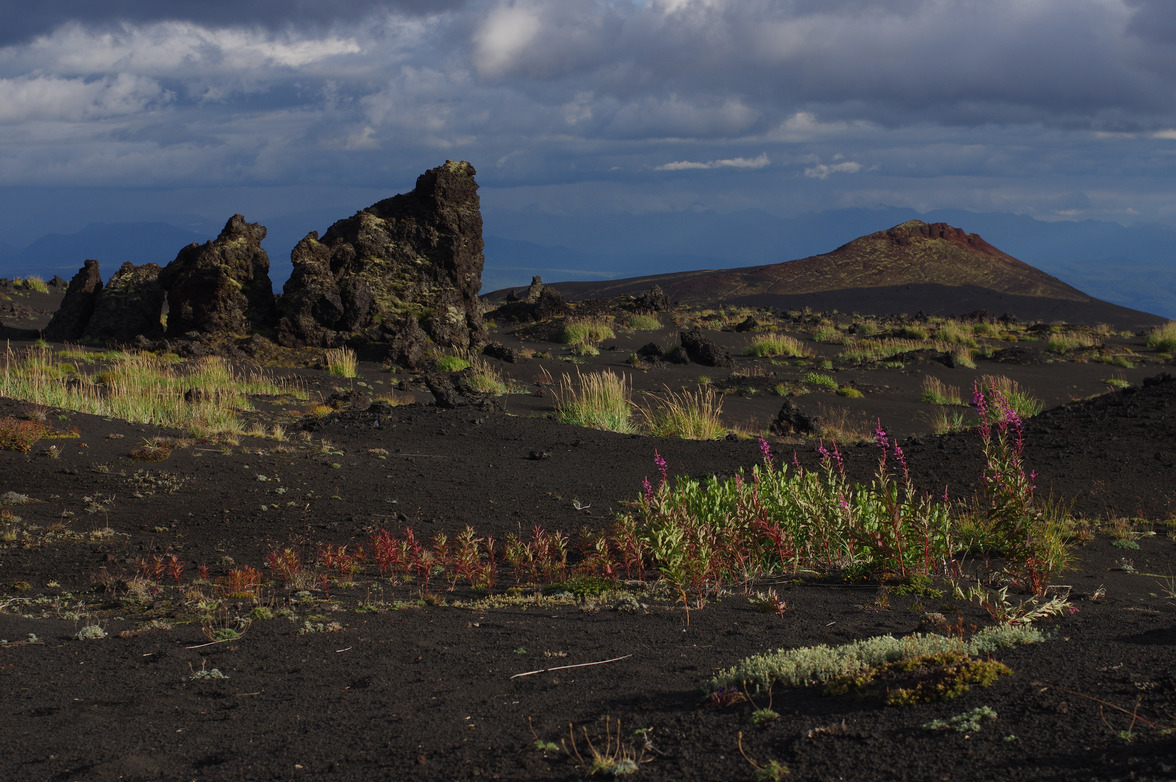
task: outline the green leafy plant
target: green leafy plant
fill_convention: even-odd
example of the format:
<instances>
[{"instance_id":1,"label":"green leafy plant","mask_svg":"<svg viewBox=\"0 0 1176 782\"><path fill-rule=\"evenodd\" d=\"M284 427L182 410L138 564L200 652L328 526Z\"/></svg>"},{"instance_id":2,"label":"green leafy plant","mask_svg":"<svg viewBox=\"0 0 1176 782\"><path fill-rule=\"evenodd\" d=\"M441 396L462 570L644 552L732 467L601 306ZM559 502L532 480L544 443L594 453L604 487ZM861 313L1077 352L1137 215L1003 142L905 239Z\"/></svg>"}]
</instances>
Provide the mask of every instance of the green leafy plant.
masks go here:
<instances>
[{"instance_id":1,"label":"green leafy plant","mask_svg":"<svg viewBox=\"0 0 1176 782\"><path fill-rule=\"evenodd\" d=\"M836 390L838 387L836 380L831 376L826 374L814 372L809 372L802 378L803 382L832 390Z\"/></svg>"},{"instance_id":2,"label":"green leafy plant","mask_svg":"<svg viewBox=\"0 0 1176 782\"><path fill-rule=\"evenodd\" d=\"M1036 473L1026 470L1023 453L1025 442L1021 417L1013 402L999 386L978 383L974 386L973 403L980 420L979 428L986 465L984 479L994 540L1008 559L1008 573L1015 583L1038 595L1042 595L1049 580L1064 569L1068 559L1067 547L1060 529L1034 500Z\"/></svg>"}]
</instances>

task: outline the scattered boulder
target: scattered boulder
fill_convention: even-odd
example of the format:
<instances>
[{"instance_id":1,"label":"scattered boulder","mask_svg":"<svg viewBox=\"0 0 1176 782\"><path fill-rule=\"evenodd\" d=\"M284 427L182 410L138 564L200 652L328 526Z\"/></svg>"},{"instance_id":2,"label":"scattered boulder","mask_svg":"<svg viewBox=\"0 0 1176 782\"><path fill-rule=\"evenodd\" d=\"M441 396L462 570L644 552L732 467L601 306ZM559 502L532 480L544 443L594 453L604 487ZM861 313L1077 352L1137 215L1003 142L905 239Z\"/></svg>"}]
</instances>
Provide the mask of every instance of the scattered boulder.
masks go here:
<instances>
[{"instance_id":1,"label":"scattered boulder","mask_svg":"<svg viewBox=\"0 0 1176 782\"><path fill-rule=\"evenodd\" d=\"M166 333L169 338L191 335L241 335L272 330L276 324L276 306L269 274L270 260L261 243L268 230L259 224L246 222L243 216L236 214L227 223L217 238L202 245L194 243L182 249L160 274L160 282L167 291L169 312Z\"/></svg>"},{"instance_id":2,"label":"scattered boulder","mask_svg":"<svg viewBox=\"0 0 1176 782\"><path fill-rule=\"evenodd\" d=\"M44 331L45 337L55 340L76 340L81 339L92 316L103 285L100 274L99 261L90 259L85 261L83 266L69 283L61 303Z\"/></svg>"},{"instance_id":3,"label":"scattered boulder","mask_svg":"<svg viewBox=\"0 0 1176 782\"><path fill-rule=\"evenodd\" d=\"M484 341L481 307L477 297L484 263L481 214L474 167L466 162L448 162L419 176L414 190L382 201L332 225L320 239L316 231L307 235L292 252L293 272L284 287L277 336L279 343L290 346L314 345L326 347L360 343L388 343L416 317L418 327L437 344L456 349L467 349Z\"/></svg>"},{"instance_id":4,"label":"scattered boulder","mask_svg":"<svg viewBox=\"0 0 1176 782\"><path fill-rule=\"evenodd\" d=\"M518 351L514 348L508 347L496 342L490 342L483 349L483 355L508 363L517 363L520 357Z\"/></svg>"},{"instance_id":5,"label":"scattered boulder","mask_svg":"<svg viewBox=\"0 0 1176 782\"><path fill-rule=\"evenodd\" d=\"M658 362L664 360L664 353L660 346L651 342L643 346L636 351L636 355L641 359L652 362Z\"/></svg>"},{"instance_id":6,"label":"scattered boulder","mask_svg":"<svg viewBox=\"0 0 1176 782\"><path fill-rule=\"evenodd\" d=\"M716 344L702 334L701 330L695 328L687 331L680 332L680 338L682 347L691 361L705 366L730 368L734 366L734 360L729 350Z\"/></svg>"},{"instance_id":7,"label":"scattered boulder","mask_svg":"<svg viewBox=\"0 0 1176 782\"><path fill-rule=\"evenodd\" d=\"M149 340L161 339L164 330L161 319L165 293L160 281L161 268L158 264L150 263L137 266L128 262L122 265L101 290L96 299L93 312L82 335L83 339L100 342L131 343L139 337Z\"/></svg>"},{"instance_id":8,"label":"scattered boulder","mask_svg":"<svg viewBox=\"0 0 1176 782\"><path fill-rule=\"evenodd\" d=\"M769 425L769 431L779 436L804 435L819 435L821 430L819 423L816 418L810 416L801 411L794 401L790 399L785 399L781 408L772 424Z\"/></svg>"},{"instance_id":9,"label":"scattered boulder","mask_svg":"<svg viewBox=\"0 0 1176 782\"><path fill-rule=\"evenodd\" d=\"M638 312L656 312L667 311L671 309L671 303L667 294L655 283L649 291L636 297L633 302L633 309Z\"/></svg>"},{"instance_id":10,"label":"scattered boulder","mask_svg":"<svg viewBox=\"0 0 1176 782\"><path fill-rule=\"evenodd\" d=\"M734 331L741 333L753 332L760 331L763 327L759 320L750 315L734 327Z\"/></svg>"},{"instance_id":11,"label":"scattered boulder","mask_svg":"<svg viewBox=\"0 0 1176 782\"><path fill-rule=\"evenodd\" d=\"M525 296L521 298L515 296L493 311L490 316L496 321L508 323L519 323L543 320L568 314L569 309L563 295L557 290L543 284L540 276L534 276Z\"/></svg>"}]
</instances>

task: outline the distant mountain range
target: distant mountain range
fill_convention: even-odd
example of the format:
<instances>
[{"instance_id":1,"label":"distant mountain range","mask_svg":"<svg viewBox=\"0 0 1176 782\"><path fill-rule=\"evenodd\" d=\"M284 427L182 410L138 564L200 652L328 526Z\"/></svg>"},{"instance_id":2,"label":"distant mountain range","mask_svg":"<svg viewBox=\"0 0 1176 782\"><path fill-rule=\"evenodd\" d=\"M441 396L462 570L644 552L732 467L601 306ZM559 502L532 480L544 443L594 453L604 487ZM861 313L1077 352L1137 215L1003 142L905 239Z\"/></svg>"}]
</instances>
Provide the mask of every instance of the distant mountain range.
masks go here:
<instances>
[{"instance_id":1,"label":"distant mountain range","mask_svg":"<svg viewBox=\"0 0 1176 782\"><path fill-rule=\"evenodd\" d=\"M173 260L180 249L193 242L206 242L216 235L207 236L163 222L139 223L92 224L74 234L46 234L22 249L0 246L0 276L14 277L35 274L47 279L57 275L69 280L81 267L86 259L100 260L104 277L109 277L124 261L139 264L154 262L162 266Z\"/></svg>"},{"instance_id":2,"label":"distant mountain range","mask_svg":"<svg viewBox=\"0 0 1176 782\"><path fill-rule=\"evenodd\" d=\"M832 211L786 219L757 210L723 213L708 210L634 215L559 216L546 213L538 207L516 210L495 209L483 202L486 254L483 290L526 285L535 274L547 281L596 280L704 269L726 269L805 258L914 218L930 223L943 222L980 235L1007 254L1109 302L1176 319L1176 229L1149 225L1126 226L1102 221L1045 222L1018 215L941 211L920 214L902 209ZM168 263L186 244L214 239L219 224L202 233L162 222L91 225L74 234L48 234L21 248L0 244L0 276L55 275L70 278L88 257L98 259L107 278L123 261ZM290 270L289 252L309 230L325 228L331 220L309 213L264 221L270 229L265 245L271 259L271 277L279 290Z\"/></svg>"}]
</instances>

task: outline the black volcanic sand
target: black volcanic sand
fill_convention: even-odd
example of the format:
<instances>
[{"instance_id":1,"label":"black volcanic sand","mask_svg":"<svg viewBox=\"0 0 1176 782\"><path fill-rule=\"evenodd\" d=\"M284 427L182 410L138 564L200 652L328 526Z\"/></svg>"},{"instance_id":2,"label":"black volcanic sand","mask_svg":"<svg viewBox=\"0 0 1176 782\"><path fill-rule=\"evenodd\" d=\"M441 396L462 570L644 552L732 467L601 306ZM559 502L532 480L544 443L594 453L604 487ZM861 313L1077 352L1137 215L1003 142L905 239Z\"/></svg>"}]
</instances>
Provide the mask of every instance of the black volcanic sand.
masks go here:
<instances>
[{"instance_id":1,"label":"black volcanic sand","mask_svg":"<svg viewBox=\"0 0 1176 782\"><path fill-rule=\"evenodd\" d=\"M790 768L789 779L1176 779L1176 676L1176 541L1176 382L1141 382L1168 369L1154 359L1131 370L1046 357L1039 347L1020 364L983 361L975 371L916 361L899 368L837 368L830 373L865 390L864 400L815 391L795 399L807 411L841 408L901 435L918 486L963 499L979 484L981 461L975 432L933 437L918 389L928 371L966 389L982 373L1018 378L1051 408L1027 423L1027 462L1038 474L1039 494L1072 503L1072 512L1093 522L1131 516L1138 548L1123 548L1102 532L1075 548L1073 568L1057 580L1072 588L1073 613L1036 623L1051 639L997 654L1014 674L953 701L903 707L785 686L724 707L710 704L701 688L715 672L761 651L916 632L926 611L939 611L968 628L991 623L975 606L950 600L902 596L875 583L803 578L770 584L791 607L783 616L758 612L740 587L687 613L671 596L641 595L638 611L547 595L489 608L471 590L435 583L429 605L418 605L420 585L392 585L368 564L349 585L296 595L270 582L261 602L281 617L255 620L237 641L212 644L175 585L135 603L122 586L143 556L176 554L186 565L181 588L215 591L194 581L201 563L214 579L246 564L262 570L266 552L289 545L310 559L322 543L358 545L376 528L456 535L466 524L497 538L538 525L568 533L606 527L654 472L654 450L666 457L672 474L729 475L760 458L754 438L701 443L582 430L550 420L551 395L535 396L544 367L557 378L571 366L551 358L496 365L529 394L509 394L501 407L440 410L408 379L418 405L342 412L290 428L290 439L188 444L157 464L129 458L142 441L176 432L53 410L48 422L80 437L41 442L28 454L0 450L0 492L18 492L36 501L7 508L30 537L0 542L0 671L5 694L0 779L581 779L591 770L558 746L573 726L581 755L589 757L584 729L600 751L619 722L625 746L650 745L635 778L665 780L756 779L755 767L774 759ZM732 386L723 408L730 423L762 432L781 403L768 389L813 367L739 358L735 372L686 365L634 373L638 391L680 386L706 375L714 387ZM627 335L579 369L620 368L636 345L674 338L670 331ZM930 732L921 726L984 706L998 713L976 733ZM850 469L864 481L873 471L875 448L866 443L846 446ZM814 464L816 442L771 438L775 452ZM364 363L361 380L377 393L403 377ZM520 340L502 330L494 339L558 353L561 348L533 337ZM336 384L317 369L298 372L325 397ZM1131 380L1133 388L1093 397L1113 373ZM750 713L769 704L780 719L753 726ZM247 615L256 601L230 598L222 611ZM97 621L107 637L77 641L74 633ZM0 415L21 415L30 405L0 399ZM738 347L748 336L716 331L710 335ZM166 618L170 629L147 628L152 617ZM1141 337L1121 338L1142 356ZM216 669L227 678L193 678Z\"/></svg>"}]
</instances>

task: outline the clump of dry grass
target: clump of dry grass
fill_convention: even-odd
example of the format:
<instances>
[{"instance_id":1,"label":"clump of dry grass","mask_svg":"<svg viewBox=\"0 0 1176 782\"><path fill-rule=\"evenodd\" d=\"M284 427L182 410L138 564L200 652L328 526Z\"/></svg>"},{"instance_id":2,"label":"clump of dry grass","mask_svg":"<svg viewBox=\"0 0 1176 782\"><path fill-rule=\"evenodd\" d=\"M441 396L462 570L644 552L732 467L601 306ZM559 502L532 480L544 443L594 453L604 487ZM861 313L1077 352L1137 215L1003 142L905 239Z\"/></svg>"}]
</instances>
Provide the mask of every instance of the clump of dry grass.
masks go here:
<instances>
[{"instance_id":1,"label":"clump of dry grass","mask_svg":"<svg viewBox=\"0 0 1176 782\"><path fill-rule=\"evenodd\" d=\"M743 354L756 357L808 357L814 354L796 338L787 335L775 334L768 334L755 337L749 346L743 350Z\"/></svg>"},{"instance_id":2,"label":"clump of dry grass","mask_svg":"<svg viewBox=\"0 0 1176 782\"><path fill-rule=\"evenodd\" d=\"M291 383L280 383L258 369L248 373L236 371L224 357L207 357L177 367L169 356L158 356L148 353L115 353L105 365L91 374L63 361L48 348L34 347L18 354L8 347L0 372L0 395L36 404L135 422L188 430L192 432L240 434L244 427L237 414L253 410L249 395L306 397L305 391Z\"/></svg>"},{"instance_id":3,"label":"clump of dry grass","mask_svg":"<svg viewBox=\"0 0 1176 782\"><path fill-rule=\"evenodd\" d=\"M563 375L558 385L552 387L556 416L559 421L572 425L623 433L635 433L637 429L632 420L631 383L623 375L607 371L584 374L577 371L575 381L568 375Z\"/></svg>"},{"instance_id":4,"label":"clump of dry grass","mask_svg":"<svg viewBox=\"0 0 1176 782\"><path fill-rule=\"evenodd\" d=\"M1146 344L1150 347L1158 352L1166 352L1164 353L1176 352L1176 321L1169 321L1163 325L1155 328L1146 336Z\"/></svg>"},{"instance_id":5,"label":"clump of dry grass","mask_svg":"<svg viewBox=\"0 0 1176 782\"><path fill-rule=\"evenodd\" d=\"M715 440L724 437L728 431L721 423L722 396L710 388L700 388L693 392L686 391L674 392L667 387L663 395L646 394L646 404L641 407L641 414L650 432L657 436L696 440Z\"/></svg>"},{"instance_id":6,"label":"clump of dry grass","mask_svg":"<svg viewBox=\"0 0 1176 782\"><path fill-rule=\"evenodd\" d=\"M940 379L927 374L924 378L923 386L922 401L939 405L963 405L963 400L958 387L945 384Z\"/></svg>"},{"instance_id":7,"label":"clump of dry grass","mask_svg":"<svg viewBox=\"0 0 1176 782\"><path fill-rule=\"evenodd\" d=\"M324 362L328 375L336 377L353 378L357 377L358 357L354 350L346 347L334 349L326 349L324 355Z\"/></svg>"},{"instance_id":8,"label":"clump of dry grass","mask_svg":"<svg viewBox=\"0 0 1176 782\"><path fill-rule=\"evenodd\" d=\"M608 322L600 317L590 319L572 319L566 323L560 341L573 346L590 346L614 337L615 333Z\"/></svg>"}]
</instances>

